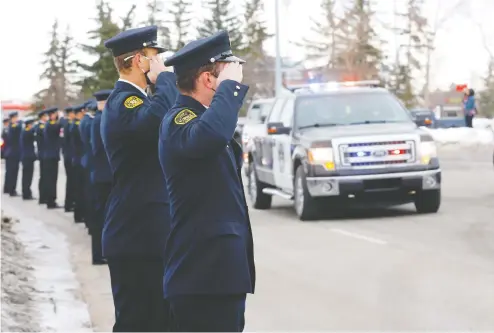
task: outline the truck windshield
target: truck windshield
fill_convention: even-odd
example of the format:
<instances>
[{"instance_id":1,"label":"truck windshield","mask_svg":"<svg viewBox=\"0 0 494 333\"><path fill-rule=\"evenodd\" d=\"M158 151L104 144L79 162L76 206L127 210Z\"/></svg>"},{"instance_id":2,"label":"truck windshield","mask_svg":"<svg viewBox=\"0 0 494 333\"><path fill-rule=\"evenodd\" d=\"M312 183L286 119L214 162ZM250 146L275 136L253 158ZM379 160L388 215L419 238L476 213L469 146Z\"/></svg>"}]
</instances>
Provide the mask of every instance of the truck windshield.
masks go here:
<instances>
[{"instance_id":1,"label":"truck windshield","mask_svg":"<svg viewBox=\"0 0 494 333\"><path fill-rule=\"evenodd\" d=\"M345 125L353 125L383 123L412 122L412 119L407 111L393 95L384 93L362 93L350 94L347 93L339 95L307 96L297 98L295 122L298 128L302 127L306 128L316 126L324 126L324 124Z\"/></svg>"}]
</instances>

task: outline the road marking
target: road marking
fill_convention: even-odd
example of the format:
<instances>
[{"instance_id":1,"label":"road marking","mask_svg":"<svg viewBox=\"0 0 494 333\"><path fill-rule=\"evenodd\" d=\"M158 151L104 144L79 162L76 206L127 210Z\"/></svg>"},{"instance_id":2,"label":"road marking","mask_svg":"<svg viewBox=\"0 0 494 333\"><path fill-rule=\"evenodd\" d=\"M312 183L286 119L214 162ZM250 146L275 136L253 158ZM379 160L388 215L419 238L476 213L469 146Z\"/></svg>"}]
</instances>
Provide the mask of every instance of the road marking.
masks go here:
<instances>
[{"instance_id":1,"label":"road marking","mask_svg":"<svg viewBox=\"0 0 494 333\"><path fill-rule=\"evenodd\" d=\"M358 239L381 245L385 245L389 244L386 241L379 239L351 232L340 229L335 229L334 227L331 231L339 234Z\"/></svg>"}]
</instances>

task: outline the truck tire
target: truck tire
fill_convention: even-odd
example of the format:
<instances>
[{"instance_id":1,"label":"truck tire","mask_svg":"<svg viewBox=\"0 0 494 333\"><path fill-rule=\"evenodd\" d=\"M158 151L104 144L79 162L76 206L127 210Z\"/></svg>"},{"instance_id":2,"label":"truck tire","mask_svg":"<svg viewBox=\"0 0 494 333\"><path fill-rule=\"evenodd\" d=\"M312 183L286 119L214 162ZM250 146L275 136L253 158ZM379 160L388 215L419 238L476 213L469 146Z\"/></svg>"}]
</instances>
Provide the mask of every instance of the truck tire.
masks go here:
<instances>
[{"instance_id":1,"label":"truck tire","mask_svg":"<svg viewBox=\"0 0 494 333\"><path fill-rule=\"evenodd\" d=\"M248 189L250 200L254 208L261 210L270 209L272 204L272 196L267 194L263 193L262 189L269 187L266 183L259 181L257 174L256 169L253 163L249 163L248 182Z\"/></svg>"},{"instance_id":2,"label":"truck tire","mask_svg":"<svg viewBox=\"0 0 494 333\"><path fill-rule=\"evenodd\" d=\"M306 221L315 220L320 217L320 213L319 204L315 198L311 197L307 187L307 184L304 170L301 164L297 169L295 174L294 187L294 207L297 215L301 221Z\"/></svg>"},{"instance_id":3,"label":"truck tire","mask_svg":"<svg viewBox=\"0 0 494 333\"><path fill-rule=\"evenodd\" d=\"M430 190L419 192L416 195L415 201L414 201L416 209L419 214L437 213L440 207L441 201L441 193L440 189L436 190Z\"/></svg>"}]
</instances>

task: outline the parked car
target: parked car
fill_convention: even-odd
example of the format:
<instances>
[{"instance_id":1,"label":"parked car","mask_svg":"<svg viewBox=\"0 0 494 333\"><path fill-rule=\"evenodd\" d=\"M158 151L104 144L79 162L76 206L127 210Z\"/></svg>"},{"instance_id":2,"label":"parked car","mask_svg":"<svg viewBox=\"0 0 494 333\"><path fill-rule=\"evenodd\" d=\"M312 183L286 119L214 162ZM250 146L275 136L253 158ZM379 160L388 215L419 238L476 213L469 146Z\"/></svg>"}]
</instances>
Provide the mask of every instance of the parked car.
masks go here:
<instances>
[{"instance_id":1,"label":"parked car","mask_svg":"<svg viewBox=\"0 0 494 333\"><path fill-rule=\"evenodd\" d=\"M414 120L414 121L417 125L418 126L422 126L430 128L435 128L436 126L436 119L433 111L428 109L412 109L410 111Z\"/></svg>"}]
</instances>

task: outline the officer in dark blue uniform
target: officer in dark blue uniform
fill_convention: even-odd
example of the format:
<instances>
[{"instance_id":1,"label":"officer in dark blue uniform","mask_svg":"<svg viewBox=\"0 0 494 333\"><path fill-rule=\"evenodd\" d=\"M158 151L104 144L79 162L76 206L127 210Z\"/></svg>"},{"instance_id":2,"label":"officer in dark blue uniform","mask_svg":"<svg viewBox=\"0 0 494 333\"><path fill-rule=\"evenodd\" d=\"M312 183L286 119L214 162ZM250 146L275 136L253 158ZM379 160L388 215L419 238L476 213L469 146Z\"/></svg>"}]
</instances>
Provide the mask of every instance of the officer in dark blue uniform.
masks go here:
<instances>
[{"instance_id":1,"label":"officer in dark blue uniform","mask_svg":"<svg viewBox=\"0 0 494 333\"><path fill-rule=\"evenodd\" d=\"M60 133L61 129L61 125L58 119L58 107L53 107L46 110L49 117L49 121L44 130L44 139L45 147L44 156L46 184L46 200L47 208L52 209L61 207L56 203L57 191L58 170L60 157L61 141Z\"/></svg>"},{"instance_id":2,"label":"officer in dark blue uniform","mask_svg":"<svg viewBox=\"0 0 494 333\"><path fill-rule=\"evenodd\" d=\"M81 140L83 144L83 155L81 161L82 166L84 170L84 178L85 216L85 223L89 234L91 234L93 229L94 199L92 181L92 177L91 175L94 169L93 160L93 156L90 139L91 127L93 119L92 112L96 110L97 106L95 100L88 100L85 105L86 112L83 117L80 123L79 129Z\"/></svg>"},{"instance_id":3,"label":"officer in dark blue uniform","mask_svg":"<svg viewBox=\"0 0 494 333\"><path fill-rule=\"evenodd\" d=\"M164 281L164 295L169 300L177 331L188 332L238 332L243 330L246 294L254 292L255 273L252 232L241 177L241 148L233 138L238 118L238 113L243 103L248 87L240 83L242 79L242 60L232 55L228 32L220 32L212 36L191 42L164 63L168 66L173 66L177 77L177 85L181 93L172 109L164 118L161 125L159 147L160 160L168 188L172 218L170 235L166 247L167 258Z\"/></svg>"},{"instance_id":4,"label":"officer in dark blue uniform","mask_svg":"<svg viewBox=\"0 0 494 333\"><path fill-rule=\"evenodd\" d=\"M37 147L37 155L39 163L39 179L38 183L39 199L39 204L47 204L46 179L45 154L45 150L44 129L46 128L46 124L48 120L48 115L45 109L38 113L39 121L35 128L35 132Z\"/></svg>"},{"instance_id":5,"label":"officer in dark blue uniform","mask_svg":"<svg viewBox=\"0 0 494 333\"><path fill-rule=\"evenodd\" d=\"M8 193L11 196L16 196L18 195L16 190L20 160L21 153L20 146L20 137L22 129L22 123L18 121L18 112L14 111L9 114L9 125L8 129L7 138L8 145L6 149L6 168L4 186L4 193Z\"/></svg>"},{"instance_id":6,"label":"officer in dark blue uniform","mask_svg":"<svg viewBox=\"0 0 494 333\"><path fill-rule=\"evenodd\" d=\"M105 220L102 239L103 253L109 265L116 316L114 331L168 331L170 323L166 315L169 308L162 295L162 282L164 266L164 249L169 229L169 207L165 181L159 163L157 147L160 122L176 100L178 94L175 74L168 72L158 54L164 51L157 43L157 26L153 26L127 30L106 41L105 46L111 50L120 77L107 101L106 106L101 118L101 135L112 173L113 185L106 207ZM148 81L155 84L156 90L152 98L144 92Z\"/></svg>"},{"instance_id":7,"label":"officer in dark blue uniform","mask_svg":"<svg viewBox=\"0 0 494 333\"><path fill-rule=\"evenodd\" d=\"M84 151L83 143L81 139L79 128L80 124L85 112L85 104L81 104L73 107L75 117L74 121L69 128L71 143L73 154L72 166L73 168L75 184L74 185L75 196L74 219L75 223L83 223L85 219L85 212L86 208L85 197L85 191L84 193L85 185L84 171L81 162Z\"/></svg>"},{"instance_id":8,"label":"officer in dark blue uniform","mask_svg":"<svg viewBox=\"0 0 494 333\"><path fill-rule=\"evenodd\" d=\"M7 143L8 127L9 123L9 119L7 118L3 118L2 135L1 155L1 159L5 159L5 148Z\"/></svg>"},{"instance_id":9,"label":"officer in dark blue uniform","mask_svg":"<svg viewBox=\"0 0 494 333\"><path fill-rule=\"evenodd\" d=\"M30 200L34 199L32 195L31 187L32 183L34 168L34 163L37 158L34 145L35 139L35 135L33 127L34 119L30 118L24 121L24 128L21 134L21 150L22 172L22 196L24 200Z\"/></svg>"},{"instance_id":10,"label":"officer in dark blue uniform","mask_svg":"<svg viewBox=\"0 0 494 333\"><path fill-rule=\"evenodd\" d=\"M66 180L65 197L64 206L65 212L70 212L74 210L75 202L75 193L74 186L75 182L73 168L72 164L73 156L73 150L71 142L70 131L71 126L74 121L75 115L72 107L70 106L65 109L66 117L61 120L63 131L62 149L63 153L64 166L66 174Z\"/></svg>"},{"instance_id":11,"label":"officer in dark blue uniform","mask_svg":"<svg viewBox=\"0 0 494 333\"><path fill-rule=\"evenodd\" d=\"M112 175L108 160L101 137L100 125L101 123L101 116L105 106L107 99L113 90L108 89L97 92L93 94L97 101L97 110L91 125L91 145L93 156L93 172L92 177L94 201L93 216L92 249L92 259L94 265L103 264L107 263L102 256L101 239L105 216L105 209L106 203L111 191L112 185Z\"/></svg>"}]
</instances>

